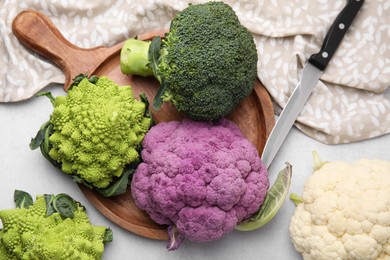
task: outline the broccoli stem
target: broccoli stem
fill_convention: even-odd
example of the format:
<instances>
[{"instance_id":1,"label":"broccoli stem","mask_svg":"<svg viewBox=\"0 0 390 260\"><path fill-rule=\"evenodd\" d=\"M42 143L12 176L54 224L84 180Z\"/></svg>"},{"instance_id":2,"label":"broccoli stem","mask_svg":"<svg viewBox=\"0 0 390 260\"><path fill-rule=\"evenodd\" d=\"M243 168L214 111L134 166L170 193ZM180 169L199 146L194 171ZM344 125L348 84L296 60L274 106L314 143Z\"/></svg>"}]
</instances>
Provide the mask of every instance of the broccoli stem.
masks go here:
<instances>
[{"instance_id":1,"label":"broccoli stem","mask_svg":"<svg viewBox=\"0 0 390 260\"><path fill-rule=\"evenodd\" d=\"M148 55L149 47L151 42L147 41L143 41L135 39L128 39L124 44L121 50L120 59L120 66L122 73L126 74L144 76L153 76L152 68L148 65L149 63Z\"/></svg>"}]
</instances>

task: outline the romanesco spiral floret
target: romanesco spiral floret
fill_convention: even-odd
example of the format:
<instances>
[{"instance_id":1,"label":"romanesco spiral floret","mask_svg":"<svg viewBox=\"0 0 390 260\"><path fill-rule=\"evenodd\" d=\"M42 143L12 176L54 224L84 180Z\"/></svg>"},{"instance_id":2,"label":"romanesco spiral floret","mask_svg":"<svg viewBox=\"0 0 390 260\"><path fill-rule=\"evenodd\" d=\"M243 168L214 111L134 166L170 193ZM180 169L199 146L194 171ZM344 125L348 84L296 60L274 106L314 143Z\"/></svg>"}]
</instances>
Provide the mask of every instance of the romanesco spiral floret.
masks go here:
<instances>
[{"instance_id":1,"label":"romanesco spiral floret","mask_svg":"<svg viewBox=\"0 0 390 260\"><path fill-rule=\"evenodd\" d=\"M64 259L71 260L88 260L101 259L104 249L105 238L107 227L95 226L91 225L88 217L83 207L79 204L75 210L73 218L66 218L55 212L48 216L46 211L47 205L44 195L38 195L34 204L27 208L20 208L0 210L0 219L3 225L3 230L0 229L0 259L19 259L60 260Z\"/></svg>"},{"instance_id":2,"label":"romanesco spiral floret","mask_svg":"<svg viewBox=\"0 0 390 260\"><path fill-rule=\"evenodd\" d=\"M151 119L145 115L146 104L135 99L130 86L119 86L107 77L100 77L96 83L92 83L85 77L79 84L68 91L68 95L55 98L54 103L54 110L51 116L50 122L53 126L53 133L48 137L52 146L49 152L51 158L61 164L62 171L68 174L77 176L98 188L105 188L112 182L113 178L121 176L126 166L139 158L138 150L145 134L151 126Z\"/></svg>"}]
</instances>

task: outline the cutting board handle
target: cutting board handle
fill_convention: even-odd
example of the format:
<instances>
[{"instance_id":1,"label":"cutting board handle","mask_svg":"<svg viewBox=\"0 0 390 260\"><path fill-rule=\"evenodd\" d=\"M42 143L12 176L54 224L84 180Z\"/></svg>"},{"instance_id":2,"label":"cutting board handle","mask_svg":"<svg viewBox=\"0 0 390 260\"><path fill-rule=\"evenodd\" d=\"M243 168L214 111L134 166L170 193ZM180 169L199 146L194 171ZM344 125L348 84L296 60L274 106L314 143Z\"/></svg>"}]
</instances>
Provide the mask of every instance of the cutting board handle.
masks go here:
<instances>
[{"instance_id":1,"label":"cutting board handle","mask_svg":"<svg viewBox=\"0 0 390 260\"><path fill-rule=\"evenodd\" d=\"M81 73L90 75L107 57L111 55L121 47L112 48L108 48L101 46L88 49L78 47L68 41L60 32L48 17L38 11L32 10L21 11L14 19L12 26L13 33L19 40L23 44L32 50L53 62L62 69L65 75L65 80L64 89L67 90L75 77Z\"/></svg>"}]
</instances>

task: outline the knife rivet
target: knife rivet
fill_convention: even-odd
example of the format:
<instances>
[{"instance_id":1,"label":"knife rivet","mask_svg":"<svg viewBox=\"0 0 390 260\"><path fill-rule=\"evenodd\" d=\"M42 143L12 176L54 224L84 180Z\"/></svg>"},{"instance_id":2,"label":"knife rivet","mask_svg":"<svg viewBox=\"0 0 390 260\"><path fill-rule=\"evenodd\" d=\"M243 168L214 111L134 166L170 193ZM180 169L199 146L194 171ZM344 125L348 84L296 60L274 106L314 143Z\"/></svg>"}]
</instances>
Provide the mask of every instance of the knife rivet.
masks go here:
<instances>
[{"instance_id":1,"label":"knife rivet","mask_svg":"<svg viewBox=\"0 0 390 260\"><path fill-rule=\"evenodd\" d=\"M323 58L327 58L328 57L328 53L327 52L323 52L322 55Z\"/></svg>"},{"instance_id":2,"label":"knife rivet","mask_svg":"<svg viewBox=\"0 0 390 260\"><path fill-rule=\"evenodd\" d=\"M342 23L341 24L340 22L339 27L342 31L345 27L346 26Z\"/></svg>"}]
</instances>

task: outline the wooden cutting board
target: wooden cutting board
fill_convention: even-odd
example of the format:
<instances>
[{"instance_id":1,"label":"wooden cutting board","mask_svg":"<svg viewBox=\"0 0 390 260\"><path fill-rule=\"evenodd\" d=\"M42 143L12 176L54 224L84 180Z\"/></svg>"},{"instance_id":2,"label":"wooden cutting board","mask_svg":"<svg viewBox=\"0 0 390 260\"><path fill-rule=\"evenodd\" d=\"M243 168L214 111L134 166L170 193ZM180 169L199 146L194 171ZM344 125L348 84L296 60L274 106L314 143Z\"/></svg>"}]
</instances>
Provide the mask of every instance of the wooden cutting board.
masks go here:
<instances>
[{"instance_id":1,"label":"wooden cutting board","mask_svg":"<svg viewBox=\"0 0 390 260\"><path fill-rule=\"evenodd\" d=\"M39 12L32 10L20 12L14 19L12 26L13 32L20 42L33 51L47 58L61 68L65 75L66 81L64 85L64 91L68 89L74 78L81 73L90 75L107 76L120 85L130 85L136 97L143 92L147 95L148 99L152 100L157 91L159 84L153 77L128 76L121 73L119 60L122 43L109 47L81 48L74 45L65 39L49 18ZM167 240L166 227L155 223L142 211L137 208L131 196L130 190L119 196L111 198L106 198L83 186L79 186L86 197L102 214L113 222L125 229L142 236L154 239ZM252 94L244 99L228 117L238 125L244 134L256 147L261 155L267 138L274 124L274 113L270 97L262 84L257 79ZM180 120L184 117L169 104L163 104L162 108L158 111L151 110L156 123L164 121ZM154 36L158 35L163 37L166 30L144 33L136 37L141 40L151 40Z\"/></svg>"}]
</instances>

